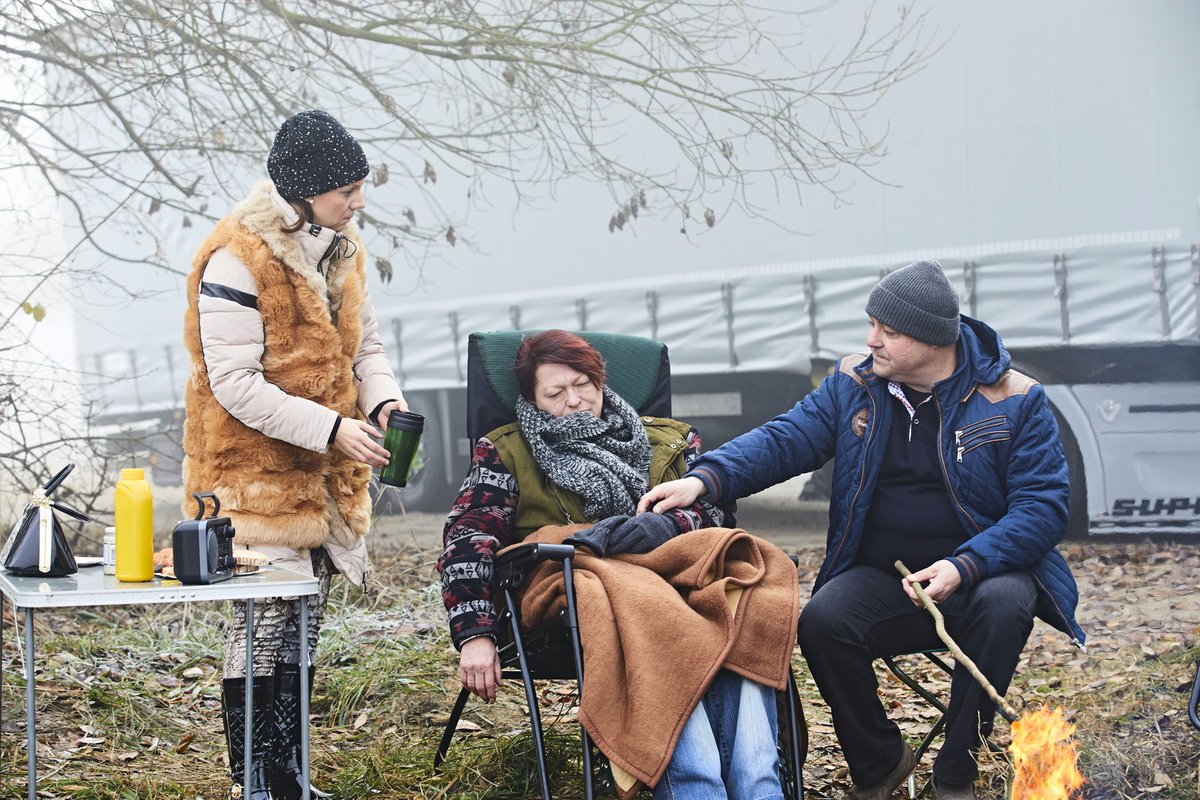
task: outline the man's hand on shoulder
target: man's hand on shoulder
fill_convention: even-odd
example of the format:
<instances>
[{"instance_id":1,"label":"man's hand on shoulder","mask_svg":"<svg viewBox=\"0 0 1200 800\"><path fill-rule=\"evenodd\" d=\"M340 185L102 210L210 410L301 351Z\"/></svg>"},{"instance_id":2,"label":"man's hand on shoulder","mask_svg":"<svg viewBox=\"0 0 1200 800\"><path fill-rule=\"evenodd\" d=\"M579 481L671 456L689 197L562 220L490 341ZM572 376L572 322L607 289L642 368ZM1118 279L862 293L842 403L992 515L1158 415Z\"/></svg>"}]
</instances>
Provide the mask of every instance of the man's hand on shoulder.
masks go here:
<instances>
[{"instance_id":1,"label":"man's hand on shoulder","mask_svg":"<svg viewBox=\"0 0 1200 800\"><path fill-rule=\"evenodd\" d=\"M640 500L637 507L637 513L642 513L649 510L660 514L675 508L685 508L694 504L698 498L704 494L706 490L702 481L695 477L685 477L680 479L659 484L645 493Z\"/></svg>"},{"instance_id":2,"label":"man's hand on shoulder","mask_svg":"<svg viewBox=\"0 0 1200 800\"><path fill-rule=\"evenodd\" d=\"M902 585L905 591L915 605L921 606L922 604L911 584L912 582L923 583L928 582L924 589L925 593L936 602L940 602L955 592L960 586L962 582L961 576L958 570L952 562L943 559L902 579Z\"/></svg>"}]
</instances>

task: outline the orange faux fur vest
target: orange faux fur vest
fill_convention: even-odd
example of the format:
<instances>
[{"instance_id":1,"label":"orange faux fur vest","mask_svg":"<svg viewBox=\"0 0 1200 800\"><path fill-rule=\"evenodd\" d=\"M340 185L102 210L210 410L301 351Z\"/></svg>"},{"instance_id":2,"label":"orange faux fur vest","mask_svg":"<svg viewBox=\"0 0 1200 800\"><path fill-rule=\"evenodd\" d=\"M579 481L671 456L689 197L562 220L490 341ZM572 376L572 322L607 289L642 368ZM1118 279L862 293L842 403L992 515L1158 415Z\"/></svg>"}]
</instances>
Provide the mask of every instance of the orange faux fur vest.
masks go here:
<instances>
[{"instance_id":1,"label":"orange faux fur vest","mask_svg":"<svg viewBox=\"0 0 1200 800\"><path fill-rule=\"evenodd\" d=\"M320 546L331 536L347 546L368 532L370 516L369 467L333 449L321 454L265 435L235 419L213 396L203 355L199 329L198 301L201 277L212 255L223 246L247 267L258 287L258 308L263 320L264 348L261 361L265 378L289 394L317 402L345 417L361 418L352 366L362 339L361 311L365 292L365 253L360 243L354 256L331 262L327 282L306 262L292 236L282 231L283 213L273 204L265 183L218 225L195 254L187 286L188 306L184 320L185 342L190 355L190 375L185 389L186 415L183 438L185 496L202 491L215 492L236 530L236 543L281 545L299 549ZM352 224L345 233L358 243Z\"/></svg>"}]
</instances>

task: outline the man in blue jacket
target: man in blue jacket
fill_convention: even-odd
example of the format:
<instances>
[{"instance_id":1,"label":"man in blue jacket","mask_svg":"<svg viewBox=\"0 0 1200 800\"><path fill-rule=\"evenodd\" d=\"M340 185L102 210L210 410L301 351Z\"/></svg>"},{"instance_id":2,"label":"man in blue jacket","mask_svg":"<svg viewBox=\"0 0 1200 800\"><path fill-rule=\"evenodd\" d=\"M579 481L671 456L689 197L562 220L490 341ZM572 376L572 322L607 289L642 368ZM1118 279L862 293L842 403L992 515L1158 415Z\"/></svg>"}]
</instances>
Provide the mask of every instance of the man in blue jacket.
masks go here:
<instances>
[{"instance_id":1,"label":"man in blue jacket","mask_svg":"<svg viewBox=\"0 0 1200 800\"><path fill-rule=\"evenodd\" d=\"M798 641L828 707L854 783L846 800L886 800L916 766L916 758L880 704L872 661L879 657L941 646L931 619L893 565L897 559L916 569L912 576L940 606L950 633L1001 694L1006 691L1036 615L1068 634L1081 648L1085 636L1073 618L1079 592L1068 567L1055 547L1067 529L1068 474L1057 426L1040 384L1009 368L1011 359L995 330L958 312L958 298L937 261L918 261L887 276L872 290L867 303L869 352L847 356L829 377L790 411L698 458L684 478L656 486L643 497L637 510L659 512L693 503L701 495L720 503L744 497L835 460L826 556L800 620ZM965 668L955 667L945 737L933 768L938 800L974 799L975 753L992 726L995 706Z\"/></svg>"}]
</instances>

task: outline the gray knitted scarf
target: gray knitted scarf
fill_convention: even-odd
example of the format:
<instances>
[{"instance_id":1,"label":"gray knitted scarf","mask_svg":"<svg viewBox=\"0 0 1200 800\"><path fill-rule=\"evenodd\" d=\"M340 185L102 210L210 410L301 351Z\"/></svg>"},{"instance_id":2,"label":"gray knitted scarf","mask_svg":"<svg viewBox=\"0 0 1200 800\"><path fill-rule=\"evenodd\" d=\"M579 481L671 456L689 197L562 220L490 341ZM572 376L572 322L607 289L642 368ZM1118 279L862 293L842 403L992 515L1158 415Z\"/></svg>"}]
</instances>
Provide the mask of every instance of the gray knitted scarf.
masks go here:
<instances>
[{"instance_id":1,"label":"gray knitted scarf","mask_svg":"<svg viewBox=\"0 0 1200 800\"><path fill-rule=\"evenodd\" d=\"M636 411L618 395L606 386L603 390L604 403L601 418L585 411L557 418L519 397L516 408L517 419L537 464L553 483L583 497L586 519L575 522L595 521L619 514L634 515L637 502L648 487L651 450L645 430Z\"/></svg>"}]
</instances>

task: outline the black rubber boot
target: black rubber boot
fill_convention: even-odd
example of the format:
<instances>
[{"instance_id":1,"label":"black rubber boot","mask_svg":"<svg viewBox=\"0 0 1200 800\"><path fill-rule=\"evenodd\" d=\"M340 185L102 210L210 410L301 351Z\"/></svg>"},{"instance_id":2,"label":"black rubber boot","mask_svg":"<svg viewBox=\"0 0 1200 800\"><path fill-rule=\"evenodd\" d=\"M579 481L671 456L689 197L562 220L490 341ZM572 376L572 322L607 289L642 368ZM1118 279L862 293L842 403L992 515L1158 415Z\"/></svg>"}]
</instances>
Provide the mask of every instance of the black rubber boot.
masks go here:
<instances>
[{"instance_id":1,"label":"black rubber boot","mask_svg":"<svg viewBox=\"0 0 1200 800\"><path fill-rule=\"evenodd\" d=\"M270 677L254 677L253 682L253 731L251 781L249 800L273 800L269 778L275 753L274 692L274 680ZM242 678L222 680L222 711L232 780L239 787L244 785L244 757L243 752L245 728L245 683Z\"/></svg>"},{"instance_id":2,"label":"black rubber boot","mask_svg":"<svg viewBox=\"0 0 1200 800\"><path fill-rule=\"evenodd\" d=\"M277 747L277 762L271 774L271 785L277 800L301 800L303 796L303 785L301 727L303 722L301 715L300 669L298 665L277 664L274 679L275 715L275 739ZM328 797L328 795L309 784L310 798ZM315 669L309 667L309 696L311 697Z\"/></svg>"}]
</instances>

